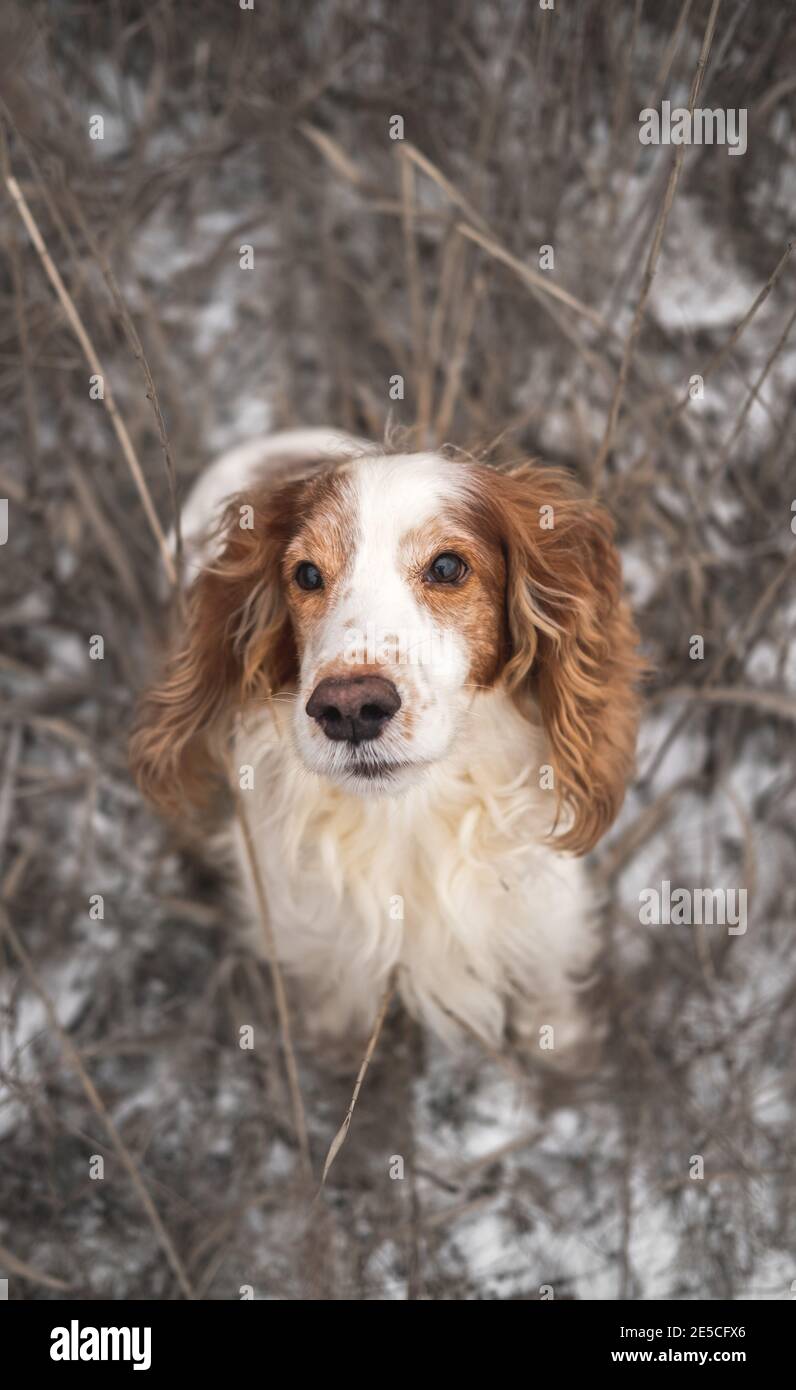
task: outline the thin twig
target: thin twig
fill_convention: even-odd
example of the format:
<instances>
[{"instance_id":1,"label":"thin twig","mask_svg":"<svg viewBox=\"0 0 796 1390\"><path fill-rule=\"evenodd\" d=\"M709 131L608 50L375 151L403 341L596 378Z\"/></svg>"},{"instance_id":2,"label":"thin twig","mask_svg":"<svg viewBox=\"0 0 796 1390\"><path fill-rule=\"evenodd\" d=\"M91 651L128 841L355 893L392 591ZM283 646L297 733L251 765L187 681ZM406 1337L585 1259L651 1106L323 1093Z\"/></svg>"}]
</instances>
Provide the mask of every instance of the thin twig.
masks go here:
<instances>
[{"instance_id":1,"label":"thin twig","mask_svg":"<svg viewBox=\"0 0 796 1390\"><path fill-rule=\"evenodd\" d=\"M690 700L725 705L734 705L757 709L771 716L796 723L796 700L783 693L759 689L734 686L702 688L678 685L660 692L648 700L650 705L676 700Z\"/></svg>"},{"instance_id":2,"label":"thin twig","mask_svg":"<svg viewBox=\"0 0 796 1390\"><path fill-rule=\"evenodd\" d=\"M0 1265L10 1273L16 1275L29 1282L47 1288L63 1292L68 1291L74 1286L68 1282L38 1270L16 1256L4 1246L0 1246Z\"/></svg>"},{"instance_id":3,"label":"thin twig","mask_svg":"<svg viewBox=\"0 0 796 1390\"><path fill-rule=\"evenodd\" d=\"M404 140L397 143L397 148L400 155L420 168L446 195L449 200L456 206L478 227L488 234L490 229L476 209L440 171L433 163L409 142Z\"/></svg>"},{"instance_id":4,"label":"thin twig","mask_svg":"<svg viewBox=\"0 0 796 1390\"><path fill-rule=\"evenodd\" d=\"M494 258L507 266L529 287L558 300L605 334L611 334L615 331L599 313L559 286L551 279L532 270L491 236L485 235L463 222L456 227L459 233L480 246Z\"/></svg>"},{"instance_id":5,"label":"thin twig","mask_svg":"<svg viewBox=\"0 0 796 1390\"><path fill-rule=\"evenodd\" d=\"M39 464L38 437L33 386L34 376L34 360L32 355L26 309L20 253L16 237L9 227L8 240L9 261L22 365L22 386L25 411L27 446L32 468L32 487L39 488ZM5 126L0 123L0 166L4 180L10 173L10 164Z\"/></svg>"},{"instance_id":6,"label":"thin twig","mask_svg":"<svg viewBox=\"0 0 796 1390\"><path fill-rule=\"evenodd\" d=\"M794 307L777 342L771 351L759 375L748 393L733 430L722 448L720 456L711 470L709 476L710 480L724 468L736 440L740 434L750 411L758 396L775 361L785 344L796 319L796 307Z\"/></svg>"},{"instance_id":7,"label":"thin twig","mask_svg":"<svg viewBox=\"0 0 796 1390\"><path fill-rule=\"evenodd\" d=\"M422 284L418 258L415 219L415 208L414 169L406 159L399 162L403 219L403 228L413 347L413 360L416 389L416 423L418 440L421 447L426 445L431 413L432 396L430 375L433 369L428 357Z\"/></svg>"},{"instance_id":8,"label":"thin twig","mask_svg":"<svg viewBox=\"0 0 796 1390\"><path fill-rule=\"evenodd\" d=\"M476 312L485 288L484 275L475 275L468 293L464 296L456 334L448 359L445 382L434 425L434 438L439 443L444 443L451 425L466 360L467 348Z\"/></svg>"},{"instance_id":9,"label":"thin twig","mask_svg":"<svg viewBox=\"0 0 796 1390\"><path fill-rule=\"evenodd\" d=\"M787 243L784 251L772 273L756 297L725 343L714 352L700 373L704 383L724 361L777 283L794 249L794 241ZM679 414L687 405L691 398L688 389L675 406L674 413Z\"/></svg>"},{"instance_id":10,"label":"thin twig","mask_svg":"<svg viewBox=\"0 0 796 1390\"><path fill-rule=\"evenodd\" d=\"M178 595L182 593L181 582L183 566L183 546L181 528L181 516L177 489L176 472L164 419L151 370L139 334L108 260L91 229L81 207L75 198L70 195L70 202L74 215L103 275L131 348L144 376L147 398L151 403L163 455L170 499L174 532L174 561L177 579L176 587Z\"/></svg>"},{"instance_id":11,"label":"thin twig","mask_svg":"<svg viewBox=\"0 0 796 1390\"><path fill-rule=\"evenodd\" d=\"M779 280L790 258L796 243L792 241L787 243L786 247L776 266L744 315L725 342L713 353L699 373L705 383L725 361L762 305L767 299ZM669 411L660 427L660 435L661 439L669 433L692 399L689 385ZM628 469L629 475L643 467L650 461L651 455L648 450L632 462Z\"/></svg>"},{"instance_id":12,"label":"thin twig","mask_svg":"<svg viewBox=\"0 0 796 1390\"><path fill-rule=\"evenodd\" d=\"M324 1188L328 1174L347 1136L362 1085L377 1044L395 988L394 977L391 977L384 991L376 1019L357 1077L349 1106L343 1121L329 1148L323 1170L320 1187L316 1200Z\"/></svg>"},{"instance_id":13,"label":"thin twig","mask_svg":"<svg viewBox=\"0 0 796 1390\"><path fill-rule=\"evenodd\" d=\"M631 326L626 339L603 438L593 469L592 488L595 493L599 491L606 461L611 449L634 348L640 329L659 258L667 222L678 186L685 153L685 144L677 146L660 213L658 217ZM711 45L718 11L721 0L713 0L705 30L699 58L696 67L689 96L688 111L692 115L701 87Z\"/></svg>"},{"instance_id":14,"label":"thin twig","mask_svg":"<svg viewBox=\"0 0 796 1390\"><path fill-rule=\"evenodd\" d=\"M303 1169L308 1179L313 1175L306 1119L292 1034L289 1008L283 976L278 960L276 944L261 872L251 832L238 785L230 768L230 784L234 793L237 819L241 829L246 854L255 888L278 1016L295 1129Z\"/></svg>"},{"instance_id":15,"label":"thin twig","mask_svg":"<svg viewBox=\"0 0 796 1390\"><path fill-rule=\"evenodd\" d=\"M76 1073L91 1106L103 1125L114 1149L129 1177L185 1297L193 1300L194 1292L183 1264L146 1187L136 1164L123 1140L119 1131L86 1070L77 1048L59 1022L53 1003L40 981L32 961L12 924L4 907L0 906L0 931L6 934L13 952L22 967L31 986L42 1002L53 1034L57 1039L66 1059Z\"/></svg>"},{"instance_id":16,"label":"thin twig","mask_svg":"<svg viewBox=\"0 0 796 1390\"><path fill-rule=\"evenodd\" d=\"M789 580L796 565L796 551L793 551L775 575L737 631L717 654L706 675L704 682L699 688L702 692L709 688L731 658L737 655L740 648L752 633L759 633L761 620L782 586ZM692 699L684 708L679 717L674 721L641 774L642 781L653 777L675 738L679 735L694 713L698 702Z\"/></svg>"},{"instance_id":17,"label":"thin twig","mask_svg":"<svg viewBox=\"0 0 796 1390\"><path fill-rule=\"evenodd\" d=\"M106 373L62 279L50 256L40 231L23 194L14 176L9 173L5 176L5 185L60 302L71 328L79 342L92 374L103 379L103 400L110 417L152 530L160 548L165 569L172 585L177 584L177 574L165 535L159 521L150 492L124 421L120 414Z\"/></svg>"}]
</instances>

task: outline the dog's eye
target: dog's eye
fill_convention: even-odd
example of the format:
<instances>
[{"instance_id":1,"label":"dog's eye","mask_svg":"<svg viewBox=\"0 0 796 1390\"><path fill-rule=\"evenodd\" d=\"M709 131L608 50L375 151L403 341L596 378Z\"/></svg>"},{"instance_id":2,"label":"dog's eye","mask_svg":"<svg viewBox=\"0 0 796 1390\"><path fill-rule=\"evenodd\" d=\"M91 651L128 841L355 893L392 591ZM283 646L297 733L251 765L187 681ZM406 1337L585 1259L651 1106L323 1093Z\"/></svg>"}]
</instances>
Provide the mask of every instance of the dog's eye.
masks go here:
<instances>
[{"instance_id":1,"label":"dog's eye","mask_svg":"<svg viewBox=\"0 0 796 1390\"><path fill-rule=\"evenodd\" d=\"M302 562L297 567L295 574L295 580L299 587L306 591L318 590L323 587L323 577L317 567L309 562Z\"/></svg>"},{"instance_id":2,"label":"dog's eye","mask_svg":"<svg viewBox=\"0 0 796 1390\"><path fill-rule=\"evenodd\" d=\"M426 573L425 578L430 583L453 584L464 578L468 571L468 567L460 557L452 552L443 552L433 561Z\"/></svg>"}]
</instances>

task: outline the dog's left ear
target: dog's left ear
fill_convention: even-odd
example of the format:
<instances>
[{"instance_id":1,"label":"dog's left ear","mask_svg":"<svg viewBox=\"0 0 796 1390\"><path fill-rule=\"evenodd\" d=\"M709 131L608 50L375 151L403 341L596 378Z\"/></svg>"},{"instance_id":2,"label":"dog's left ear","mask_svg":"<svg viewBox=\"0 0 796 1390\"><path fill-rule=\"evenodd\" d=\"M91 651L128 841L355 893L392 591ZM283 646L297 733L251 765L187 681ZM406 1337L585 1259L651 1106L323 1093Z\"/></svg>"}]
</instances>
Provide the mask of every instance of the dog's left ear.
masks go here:
<instances>
[{"instance_id":1,"label":"dog's left ear","mask_svg":"<svg viewBox=\"0 0 796 1390\"><path fill-rule=\"evenodd\" d=\"M251 703L264 701L295 677L298 662L290 620L281 590L279 564L282 551L280 528L285 526L298 499L300 484L288 484L276 491L263 486L230 501L218 525L219 554L200 571L188 592L186 619L180 636L167 656L159 680L142 696L130 745L130 765L141 789L161 811L175 815L207 803L214 778L225 781L222 751L235 714Z\"/></svg>"},{"instance_id":2,"label":"dog's left ear","mask_svg":"<svg viewBox=\"0 0 796 1390\"><path fill-rule=\"evenodd\" d=\"M508 689L520 698L530 693L535 697L551 746L554 783L565 828L556 838L556 846L581 854L591 849L616 818L633 770L639 706L636 687L644 667L637 651L637 635L621 591L621 569L610 516L599 504L582 494L571 478L560 470L526 466L496 476L496 492L502 509L507 565L507 617L512 651L504 673Z\"/></svg>"}]
</instances>

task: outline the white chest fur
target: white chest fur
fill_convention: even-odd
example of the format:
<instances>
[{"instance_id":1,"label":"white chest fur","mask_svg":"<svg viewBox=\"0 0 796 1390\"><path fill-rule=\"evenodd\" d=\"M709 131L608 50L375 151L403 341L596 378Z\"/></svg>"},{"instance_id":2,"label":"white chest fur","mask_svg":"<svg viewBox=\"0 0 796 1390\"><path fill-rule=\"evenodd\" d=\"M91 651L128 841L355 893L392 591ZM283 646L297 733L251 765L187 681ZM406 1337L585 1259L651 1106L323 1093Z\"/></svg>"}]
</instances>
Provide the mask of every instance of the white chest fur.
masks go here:
<instances>
[{"instance_id":1,"label":"white chest fur","mask_svg":"<svg viewBox=\"0 0 796 1390\"><path fill-rule=\"evenodd\" d=\"M397 966L398 987L409 1009L443 1038L458 1036L457 1018L495 1047L500 1044L508 1021L527 1037L547 1023L558 1027L561 1047L578 1030L577 981L588 974L597 948L596 904L580 862L558 854L545 840L553 816L554 792L540 788L540 769L545 763L544 737L517 713L500 690L476 696L451 756L428 770L423 782L398 796L356 797L304 770L291 744L289 700L280 701L238 733L236 763L253 769L253 787L241 794L257 852L279 956L288 973L300 981L310 1030L341 1036L368 1032L389 974ZM258 917L250 867L239 830L235 838L253 923Z\"/></svg>"}]
</instances>

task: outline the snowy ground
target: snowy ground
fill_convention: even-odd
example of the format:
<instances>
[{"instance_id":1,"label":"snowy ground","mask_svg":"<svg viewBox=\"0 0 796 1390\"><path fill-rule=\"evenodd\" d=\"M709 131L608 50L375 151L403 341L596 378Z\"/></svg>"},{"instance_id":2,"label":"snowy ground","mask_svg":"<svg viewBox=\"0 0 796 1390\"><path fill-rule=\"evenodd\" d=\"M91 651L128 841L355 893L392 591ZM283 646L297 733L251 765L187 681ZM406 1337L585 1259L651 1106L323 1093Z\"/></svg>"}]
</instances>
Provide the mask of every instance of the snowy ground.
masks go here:
<instances>
[{"instance_id":1,"label":"snowy ground","mask_svg":"<svg viewBox=\"0 0 796 1390\"><path fill-rule=\"evenodd\" d=\"M126 770L125 735L163 623L154 542L102 403L89 399L89 370L9 198L1 204L0 493L9 499L9 541L1 551L0 899L18 937L0 934L0 1269L13 1297L179 1298L174 1269L65 1051L71 1040L153 1199L193 1291L201 1297L365 1299L574 1298L790 1298L796 1278L794 844L794 536L792 532L796 274L789 262L740 336L710 369L784 254L796 201L793 70L796 26L784 5L723 0L702 104L748 109L748 152L688 148L601 490L618 521L629 585L652 669L636 786L594 865L608 893L604 1002L614 1025L603 1068L588 1082L564 1085L478 1051L454 1058L398 1016L390 1019L322 1203L311 1212L297 1159L267 976L241 952L228 899L196 842L181 842L143 807ZM381 436L387 423L411 425L429 383L437 435L470 448L507 433L496 454L533 453L571 468L589 485L673 152L638 144L638 111L665 96L685 102L710 6L697 2L672 49L676 12L589 0L544 13L531 3L421 5L420 0L256 6L130 4L9 4L0 25L9 161L105 367L166 527L170 500L151 404L92 243L110 263L146 348L182 490L216 451L273 425L331 424ZM639 893L661 885L747 889L747 932L639 923ZM316 1177L350 1097L353 1074L333 1075L299 1044ZM505 253L601 316L603 325L520 278ZM694 374L705 374L704 397L673 413ZM462 223L498 247L503 259L457 232ZM406 400L390 402L386 382L404 373ZM256 1027L253 1052L237 1046L242 1023ZM388 139L394 114L404 115L405 142ZM543 244L555 247L554 270L538 270ZM89 660L89 639L104 637L104 661ZM87 135L94 115L104 117L104 141ZM240 269L241 245L254 247L254 269ZM705 660L690 659L692 636L704 637ZM91 1178L92 1155L104 1156L104 1178Z\"/></svg>"}]
</instances>

